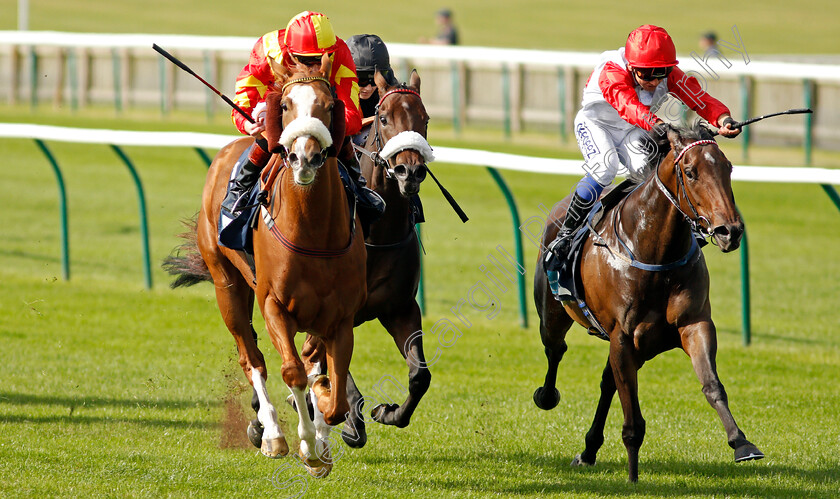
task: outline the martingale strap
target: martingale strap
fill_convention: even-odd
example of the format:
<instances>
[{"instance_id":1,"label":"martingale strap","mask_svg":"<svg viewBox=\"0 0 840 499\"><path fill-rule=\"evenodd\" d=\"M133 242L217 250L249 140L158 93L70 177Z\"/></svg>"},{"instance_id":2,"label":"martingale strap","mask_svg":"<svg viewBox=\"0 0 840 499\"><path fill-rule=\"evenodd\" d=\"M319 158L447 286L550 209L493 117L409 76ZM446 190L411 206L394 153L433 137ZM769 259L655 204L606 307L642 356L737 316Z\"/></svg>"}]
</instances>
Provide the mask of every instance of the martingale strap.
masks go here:
<instances>
[{"instance_id":1,"label":"martingale strap","mask_svg":"<svg viewBox=\"0 0 840 499\"><path fill-rule=\"evenodd\" d=\"M349 252L353 242L355 234L355 209L350 210L350 219L351 227L350 236L347 245L341 249L333 250L302 247L296 244L285 236L277 226L269 210L264 204L261 208L263 221L271 234L280 244L290 252L305 256L316 258L333 258L342 256ZM271 206L273 206L275 201L279 201L280 184L282 183L282 178L289 169L280 167L280 178L275 182L274 189L274 194L271 198Z\"/></svg>"},{"instance_id":2,"label":"martingale strap","mask_svg":"<svg viewBox=\"0 0 840 499\"><path fill-rule=\"evenodd\" d=\"M640 262L620 236L618 232L618 226L620 222L620 212L627 198L623 199L620 205L613 209L613 227L614 235L621 247L630 257L626 256L619 251L613 251L606 247L612 255L626 262L633 267L647 271L659 272L673 270L694 261L700 254L699 250L700 248L698 241L692 234L691 241L691 245L687 253L681 258L673 262L665 264L651 264Z\"/></svg>"}]
</instances>

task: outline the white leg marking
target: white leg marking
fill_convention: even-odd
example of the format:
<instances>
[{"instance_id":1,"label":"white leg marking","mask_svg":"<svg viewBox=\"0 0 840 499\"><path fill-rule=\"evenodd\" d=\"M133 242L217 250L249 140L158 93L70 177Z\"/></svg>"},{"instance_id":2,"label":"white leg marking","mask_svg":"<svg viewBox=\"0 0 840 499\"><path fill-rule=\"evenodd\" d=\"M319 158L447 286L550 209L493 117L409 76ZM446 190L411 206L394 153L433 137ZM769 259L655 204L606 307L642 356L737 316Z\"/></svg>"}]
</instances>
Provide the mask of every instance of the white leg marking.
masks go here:
<instances>
[{"instance_id":1,"label":"white leg marking","mask_svg":"<svg viewBox=\"0 0 840 499\"><path fill-rule=\"evenodd\" d=\"M316 432L317 448L318 455L319 457L323 456L324 451L329 445L328 441L331 429L331 426L326 423L323 415L318 408L318 400L314 391L310 390L310 396L314 409L314 424Z\"/></svg>"},{"instance_id":2,"label":"white leg marking","mask_svg":"<svg viewBox=\"0 0 840 499\"><path fill-rule=\"evenodd\" d=\"M276 421L276 410L269 400L264 379L256 368L252 368L252 381L253 387L259 399L260 407L257 415L260 422L264 426L263 440L269 440L283 436L282 431Z\"/></svg>"},{"instance_id":3,"label":"white leg marking","mask_svg":"<svg viewBox=\"0 0 840 499\"><path fill-rule=\"evenodd\" d=\"M308 455L313 457L317 456L316 451L316 430L307 410L306 397L304 390L301 390L294 387L289 387L295 400L299 419L298 431L300 439L300 451L304 456Z\"/></svg>"}]
</instances>

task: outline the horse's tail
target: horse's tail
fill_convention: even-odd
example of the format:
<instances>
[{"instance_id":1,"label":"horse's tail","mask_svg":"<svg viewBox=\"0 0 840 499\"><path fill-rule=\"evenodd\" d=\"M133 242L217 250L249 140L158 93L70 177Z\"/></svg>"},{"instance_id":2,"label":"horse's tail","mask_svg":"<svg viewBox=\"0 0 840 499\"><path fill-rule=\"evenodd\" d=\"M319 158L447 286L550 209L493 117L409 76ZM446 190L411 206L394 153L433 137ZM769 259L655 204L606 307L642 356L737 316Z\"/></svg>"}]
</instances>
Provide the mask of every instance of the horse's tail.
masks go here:
<instances>
[{"instance_id":1,"label":"horse's tail","mask_svg":"<svg viewBox=\"0 0 840 499\"><path fill-rule=\"evenodd\" d=\"M181 221L188 230L178 236L186 241L174 249L172 254L165 258L161 266L167 273L177 277L170 285L172 289L183 286L189 286L206 281L212 282L211 274L197 247L197 213L194 217Z\"/></svg>"}]
</instances>

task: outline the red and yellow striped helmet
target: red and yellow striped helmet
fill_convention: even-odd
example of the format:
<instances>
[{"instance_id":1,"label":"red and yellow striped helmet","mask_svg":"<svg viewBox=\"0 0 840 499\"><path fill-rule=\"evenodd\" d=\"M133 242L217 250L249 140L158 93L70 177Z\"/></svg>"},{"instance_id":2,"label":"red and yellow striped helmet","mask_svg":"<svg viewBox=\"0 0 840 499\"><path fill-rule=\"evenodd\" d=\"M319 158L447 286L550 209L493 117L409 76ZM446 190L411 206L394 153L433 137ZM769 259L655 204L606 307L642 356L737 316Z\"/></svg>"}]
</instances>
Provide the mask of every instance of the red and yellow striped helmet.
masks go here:
<instances>
[{"instance_id":1,"label":"red and yellow striped helmet","mask_svg":"<svg viewBox=\"0 0 840 499\"><path fill-rule=\"evenodd\" d=\"M292 54L304 56L315 56L335 52L337 45L337 39L328 17L321 13L305 11L291 19L286 28L283 42L287 52Z\"/></svg>"}]
</instances>

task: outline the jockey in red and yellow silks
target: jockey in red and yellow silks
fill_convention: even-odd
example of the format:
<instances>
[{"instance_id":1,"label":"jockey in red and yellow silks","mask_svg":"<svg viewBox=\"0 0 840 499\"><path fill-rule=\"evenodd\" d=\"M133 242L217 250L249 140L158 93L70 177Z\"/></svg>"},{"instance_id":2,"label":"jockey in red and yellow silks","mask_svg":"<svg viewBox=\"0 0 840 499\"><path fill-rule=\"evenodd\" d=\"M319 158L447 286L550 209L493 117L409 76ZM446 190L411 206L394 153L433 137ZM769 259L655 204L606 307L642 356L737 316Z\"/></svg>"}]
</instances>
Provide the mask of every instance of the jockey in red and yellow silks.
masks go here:
<instances>
[{"instance_id":1,"label":"jockey in red and yellow silks","mask_svg":"<svg viewBox=\"0 0 840 499\"><path fill-rule=\"evenodd\" d=\"M258 180L260 172L271 157L262 134L265 129L264 122L265 96L276 77L271 64L281 64L290 69L294 67L293 57L300 63L320 66L322 54L329 54L332 61L329 82L335 89L337 98L344 104L346 137L358 133L361 127L361 112L359 106L359 87L352 56L345 42L336 36L328 18L321 13L305 11L292 18L285 29L270 32L261 37L253 47L248 63L237 77L234 102L254 118L255 123L249 122L236 111L232 111L232 119L240 132L255 137L256 142L249 151L248 159L236 175L222 204L222 214L230 219L235 218L240 202ZM338 150L342 144L336 144Z\"/></svg>"},{"instance_id":2,"label":"jockey in red and yellow silks","mask_svg":"<svg viewBox=\"0 0 840 499\"><path fill-rule=\"evenodd\" d=\"M721 136L732 138L739 134L741 130L730 127L734 122L727 107L702 89L696 78L687 76L677 65L676 50L672 39L663 28L651 25L643 25L630 33L624 47L601 54L601 60L589 78L583 92L582 106L575 118L575 135L584 157L586 174L577 185L562 226L547 253L546 268L559 265L568 253L573 235L583 223L589 209L622 168L635 173L645 167L649 159L650 141L657 142L664 122L651 110L652 106L661 105L668 95L679 100L718 128Z\"/></svg>"},{"instance_id":3,"label":"jockey in red and yellow silks","mask_svg":"<svg viewBox=\"0 0 840 499\"><path fill-rule=\"evenodd\" d=\"M357 134L361 127L361 112L359 106L359 90L355 67L350 51L344 41L334 35L326 17L320 14L305 12L293 19L287 29L273 31L262 36L255 44L251 52L249 61L237 78L236 82L234 102L249 114L264 99L268 86L276 80L269 58L291 69L295 67L290 55L309 57L329 53L332 61L331 72L328 79L335 89L337 97L344 103L346 128L346 135ZM232 111L232 117L239 131L247 134L245 127L246 120L238 112ZM303 36L293 36L300 31L304 32ZM308 43L311 39L316 43ZM312 34L304 33L311 30Z\"/></svg>"}]
</instances>

